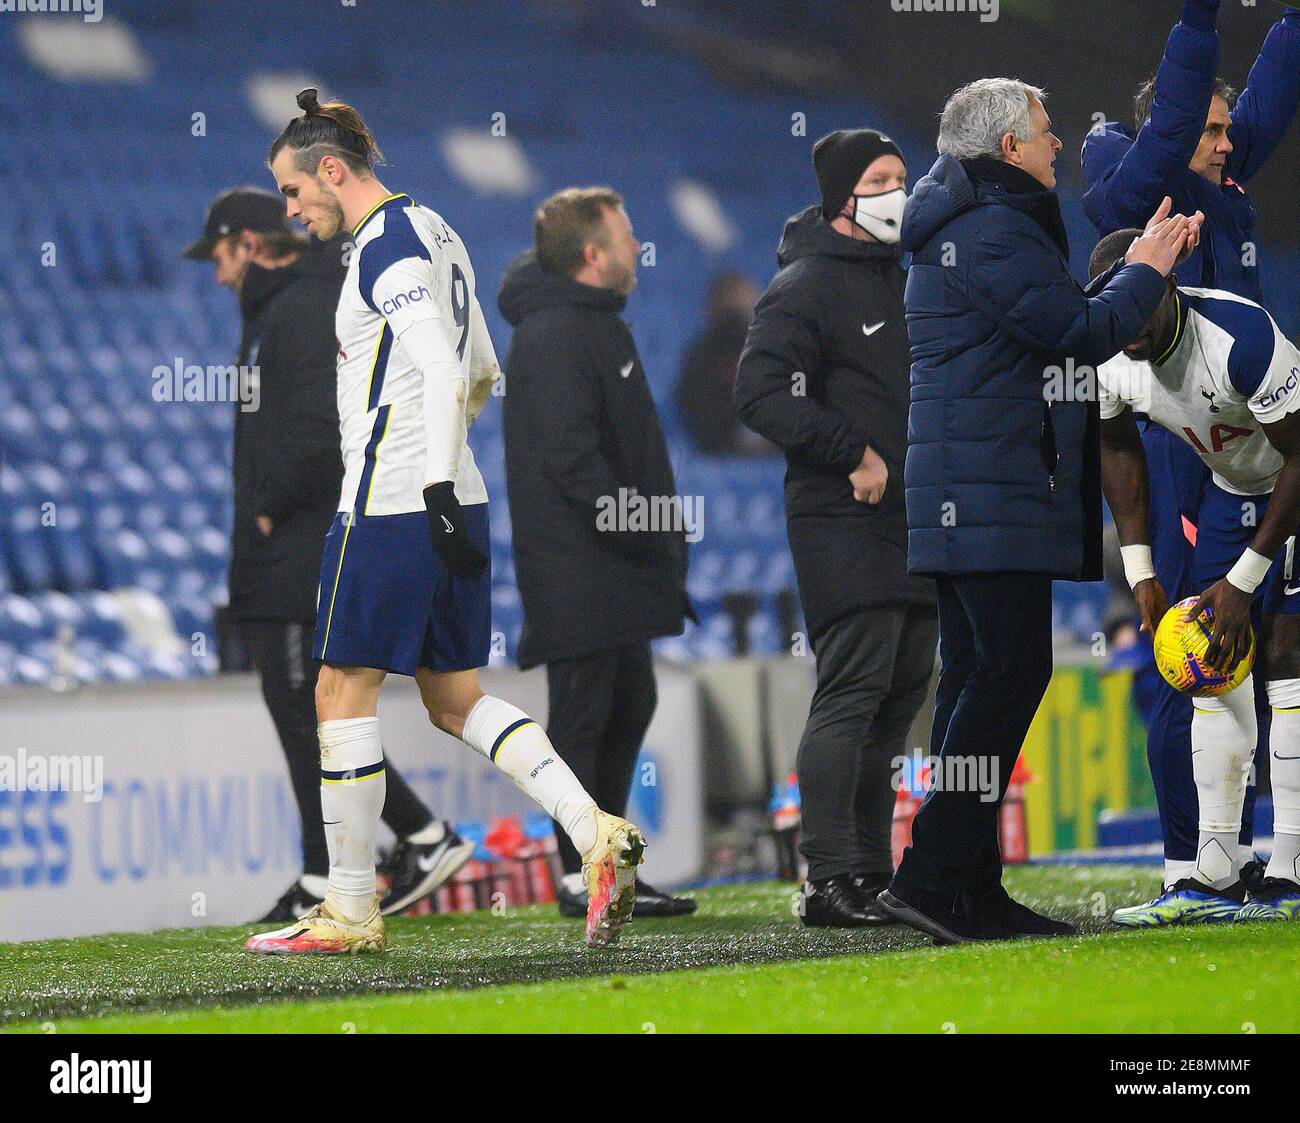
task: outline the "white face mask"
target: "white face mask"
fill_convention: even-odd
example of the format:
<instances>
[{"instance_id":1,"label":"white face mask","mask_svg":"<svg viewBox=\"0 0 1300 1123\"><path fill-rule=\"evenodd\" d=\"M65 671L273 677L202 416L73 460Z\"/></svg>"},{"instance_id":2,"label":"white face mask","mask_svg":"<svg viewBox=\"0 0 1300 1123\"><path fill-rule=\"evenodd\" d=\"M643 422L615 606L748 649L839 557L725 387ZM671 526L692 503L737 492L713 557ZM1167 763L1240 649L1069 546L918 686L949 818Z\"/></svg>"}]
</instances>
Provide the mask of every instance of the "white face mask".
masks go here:
<instances>
[{"instance_id":1,"label":"white face mask","mask_svg":"<svg viewBox=\"0 0 1300 1123\"><path fill-rule=\"evenodd\" d=\"M894 190L870 196L854 196L855 206L853 222L879 241L886 244L896 244L900 241L902 216L909 195L903 187Z\"/></svg>"}]
</instances>

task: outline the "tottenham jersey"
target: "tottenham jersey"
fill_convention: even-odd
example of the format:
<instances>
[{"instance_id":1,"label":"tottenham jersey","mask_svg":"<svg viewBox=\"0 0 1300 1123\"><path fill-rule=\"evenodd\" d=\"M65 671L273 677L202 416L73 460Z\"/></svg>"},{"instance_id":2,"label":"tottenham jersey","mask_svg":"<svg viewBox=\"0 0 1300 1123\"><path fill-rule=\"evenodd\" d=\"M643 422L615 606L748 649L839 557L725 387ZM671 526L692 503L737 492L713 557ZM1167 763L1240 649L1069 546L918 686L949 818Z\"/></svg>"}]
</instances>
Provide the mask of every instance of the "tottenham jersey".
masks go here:
<instances>
[{"instance_id":1,"label":"tottenham jersey","mask_svg":"<svg viewBox=\"0 0 1300 1123\"><path fill-rule=\"evenodd\" d=\"M1277 422L1300 405L1300 353L1283 335L1267 312L1255 303L1226 291L1180 287L1177 291L1177 330L1166 356L1155 362L1136 362L1122 352L1098 367L1101 417L1112 418L1129 406L1190 444L1210 468L1216 485L1234 494L1255 495L1271 493L1283 462L1259 424Z\"/></svg>"},{"instance_id":2,"label":"tottenham jersey","mask_svg":"<svg viewBox=\"0 0 1300 1123\"><path fill-rule=\"evenodd\" d=\"M344 474L339 510L371 516L424 511L423 488L436 480L427 478L431 451L426 434L423 374L402 343L403 334L418 324L407 340L416 340L434 324L444 335L469 389L462 399L468 425L482 408L498 373L497 360L475 292L475 277L464 243L439 215L399 193L378 204L353 230L355 243L336 312L338 351L337 392ZM462 504L486 503L487 493L469 446L461 437L458 459L454 448L446 452L455 468L455 494Z\"/></svg>"}]
</instances>

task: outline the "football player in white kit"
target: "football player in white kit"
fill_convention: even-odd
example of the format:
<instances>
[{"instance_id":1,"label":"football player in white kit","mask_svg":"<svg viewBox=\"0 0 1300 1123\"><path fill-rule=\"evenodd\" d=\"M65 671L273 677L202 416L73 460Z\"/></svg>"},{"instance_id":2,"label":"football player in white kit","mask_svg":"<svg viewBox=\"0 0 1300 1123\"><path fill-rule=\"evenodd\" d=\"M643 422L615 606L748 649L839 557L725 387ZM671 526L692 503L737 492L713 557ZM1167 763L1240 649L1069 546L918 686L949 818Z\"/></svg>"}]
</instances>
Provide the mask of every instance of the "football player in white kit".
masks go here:
<instances>
[{"instance_id":1,"label":"football player in white kit","mask_svg":"<svg viewBox=\"0 0 1300 1123\"><path fill-rule=\"evenodd\" d=\"M383 186L373 172L383 156L357 111L342 103L319 104L314 88L297 95L303 115L292 120L271 147L269 163L289 212L321 241L348 227L355 241L336 315L339 415L345 473L338 515L327 537L319 596L315 654L323 663L317 689L323 808L330 861L327 894L323 903L286 928L252 937L245 946L255 953L278 954L380 951L386 943L375 887L374 842L384 800L384 762L376 710L380 687L389 671L414 676L433 724L486 756L562 825L582 855L589 896L586 938L591 946L612 943L631 914L645 839L633 824L600 811L533 719L509 703L482 693L476 669L487 662L490 638L490 585L487 494L465 437L500 372L476 295L474 273L462 241L438 214Z\"/></svg>"},{"instance_id":2,"label":"football player in white kit","mask_svg":"<svg viewBox=\"0 0 1300 1123\"><path fill-rule=\"evenodd\" d=\"M1186 441L1213 472L1197 520L1192 577L1201 594L1188 619L1210 608L1214 620L1206 661L1219 671L1248 654L1252 609L1260 631L1255 670L1240 686L1223 696L1194 698L1192 762L1198 800L1199 835L1195 868L1150 903L1116 911L1114 922L1133 927L1239 920L1300 918L1300 572L1294 555L1300 518L1300 355L1261 306L1225 291L1179 287L1171 275L1167 295L1137 339L1096 371L1101 419L1103 487L1119 532L1126 574L1141 610L1144 631L1153 632L1168 605L1154 574L1148 540L1148 477L1135 412ZM1274 811L1274 848L1262 882L1245 892L1237 834L1257 735L1253 680L1263 677L1271 710L1270 755ZM1093 253L1090 270L1095 278L1114 266L1140 231L1126 229L1103 238Z\"/></svg>"}]
</instances>

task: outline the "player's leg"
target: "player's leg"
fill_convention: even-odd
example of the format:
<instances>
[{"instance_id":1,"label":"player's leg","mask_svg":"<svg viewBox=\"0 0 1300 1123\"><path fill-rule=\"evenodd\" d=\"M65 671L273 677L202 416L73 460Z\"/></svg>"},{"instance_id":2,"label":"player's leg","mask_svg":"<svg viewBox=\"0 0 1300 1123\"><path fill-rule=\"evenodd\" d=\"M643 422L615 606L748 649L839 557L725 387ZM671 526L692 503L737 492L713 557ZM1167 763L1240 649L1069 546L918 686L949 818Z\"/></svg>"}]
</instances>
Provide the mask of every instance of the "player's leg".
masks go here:
<instances>
[{"instance_id":1,"label":"player's leg","mask_svg":"<svg viewBox=\"0 0 1300 1123\"><path fill-rule=\"evenodd\" d=\"M1191 732L1194 775L1198 794L1198 839L1196 863L1192 877L1199 885L1224 894L1236 887L1242 863L1238 841L1247 784L1257 741L1254 675L1232 691L1217 697L1195 698Z\"/></svg>"},{"instance_id":2,"label":"player's leg","mask_svg":"<svg viewBox=\"0 0 1300 1123\"><path fill-rule=\"evenodd\" d=\"M1171 604L1203 590L1193 587L1192 567L1203 498L1211 477L1208 468L1187 444L1158 425L1146 424L1141 432L1150 477L1149 528L1154 568ZM1191 728L1193 713L1191 698L1173 689L1161 678L1158 683L1159 699L1148 730L1147 750L1164 845L1164 889L1194 873L1198 835L1197 793L1192 766Z\"/></svg>"},{"instance_id":3,"label":"player's leg","mask_svg":"<svg viewBox=\"0 0 1300 1123\"><path fill-rule=\"evenodd\" d=\"M386 672L377 669L326 664L321 669L317 685L318 728L321 752L322 808L330 854L329 887L325 901L349 920L360 921L370 914L375 895L374 847L386 793L384 757L379 732L377 701Z\"/></svg>"},{"instance_id":4,"label":"player's leg","mask_svg":"<svg viewBox=\"0 0 1300 1123\"><path fill-rule=\"evenodd\" d=\"M1269 586L1259 640L1260 654L1265 670L1272 722L1270 733L1270 768L1274 813L1274 847L1261 884L1251 889L1251 900L1238 915L1238 919L1300 919L1300 583L1294 582L1293 566L1295 541L1290 540L1279 563L1280 573L1271 573L1265 583Z\"/></svg>"},{"instance_id":5,"label":"player's leg","mask_svg":"<svg viewBox=\"0 0 1300 1123\"><path fill-rule=\"evenodd\" d=\"M598 806L556 751L540 725L526 713L505 700L484 694L480 686L477 670L440 671L420 667L415 677L432 724L461 740L509 775L519 788L560 824L580 854L588 852L596 841Z\"/></svg>"},{"instance_id":6,"label":"player's leg","mask_svg":"<svg viewBox=\"0 0 1300 1123\"><path fill-rule=\"evenodd\" d=\"M376 892L374 847L385 798L385 775L376 704L385 674L384 670L327 664L321 667L316 693L320 752L321 805L330 863L325 901L286 928L252 937L246 944L248 950L265 954L333 953L383 950L385 935Z\"/></svg>"},{"instance_id":7,"label":"player's leg","mask_svg":"<svg viewBox=\"0 0 1300 1123\"><path fill-rule=\"evenodd\" d=\"M1166 884L1161 894L1150 902L1117 910L1111 920L1120 926L1147 927L1232 920L1246 892L1241 882L1243 848L1240 841L1244 806L1258 734L1253 679L1249 678L1233 692L1217 697L1186 698L1192 709L1186 760L1172 735L1181 733L1181 722L1176 705L1162 702L1161 712L1171 720L1162 729L1167 741L1151 749L1162 754L1163 779L1163 797L1175 822L1182 824L1190 810L1195 812L1196 833L1190 868L1183 866L1185 852L1178 853L1175 864L1169 860L1170 835L1166 833ZM1199 508L1192 568L1178 593L1200 592L1224 575L1249 542L1255 520L1243 518L1242 502L1249 498L1230 494L1208 483ZM1188 772L1195 803L1186 807Z\"/></svg>"},{"instance_id":8,"label":"player's leg","mask_svg":"<svg viewBox=\"0 0 1300 1123\"><path fill-rule=\"evenodd\" d=\"M330 862L326 899L295 926L252 938L246 947L264 953L381 951L386 941L376 893L374 847L385 798L386 779L377 712L378 695L387 669L410 674L417 665L427 621L423 613L410 613L411 601L420 596L422 584L432 598L433 582L419 547L431 555L425 514L370 519L352 514L338 516L326 539L313 656L322 663L315 694L320 754L321 803Z\"/></svg>"},{"instance_id":9,"label":"player's leg","mask_svg":"<svg viewBox=\"0 0 1300 1123\"><path fill-rule=\"evenodd\" d=\"M587 943L597 945L615 942L635 905L635 868L641 861L646 842L639 829L624 819L602 812L552 745L539 723L510 703L482 692L476 670L437 671L421 666L415 676L432 723L485 756L561 825L582 857L588 892Z\"/></svg>"}]
</instances>

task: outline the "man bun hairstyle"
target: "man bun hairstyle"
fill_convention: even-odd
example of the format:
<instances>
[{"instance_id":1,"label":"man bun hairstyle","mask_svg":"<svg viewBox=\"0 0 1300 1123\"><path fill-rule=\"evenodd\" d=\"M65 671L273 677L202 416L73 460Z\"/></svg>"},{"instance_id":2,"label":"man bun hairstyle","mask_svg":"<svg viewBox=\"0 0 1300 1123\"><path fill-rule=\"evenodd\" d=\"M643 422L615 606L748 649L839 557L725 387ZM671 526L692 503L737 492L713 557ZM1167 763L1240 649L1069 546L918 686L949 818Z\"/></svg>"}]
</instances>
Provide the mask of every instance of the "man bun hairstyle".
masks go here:
<instances>
[{"instance_id":1,"label":"man bun hairstyle","mask_svg":"<svg viewBox=\"0 0 1300 1123\"><path fill-rule=\"evenodd\" d=\"M608 187L577 188L572 187L561 191L543 201L536 212L534 224L535 253L540 264L550 270L572 276L583 264L585 247L592 242L602 246L607 244L608 232L605 222L605 211L623 206L622 196Z\"/></svg>"},{"instance_id":2,"label":"man bun hairstyle","mask_svg":"<svg viewBox=\"0 0 1300 1123\"><path fill-rule=\"evenodd\" d=\"M368 176L383 160L383 155L373 135L358 112L348 104L337 101L320 104L317 89L309 87L299 92L296 101L304 115L292 119L271 146L267 164L273 162L282 149L288 148L294 155L294 166L303 171L315 172L324 156L333 156L341 160L354 172Z\"/></svg>"}]
</instances>

